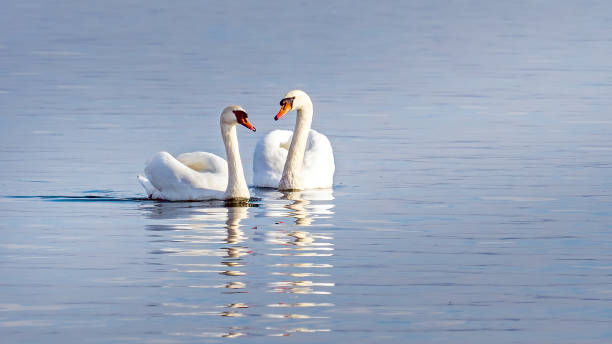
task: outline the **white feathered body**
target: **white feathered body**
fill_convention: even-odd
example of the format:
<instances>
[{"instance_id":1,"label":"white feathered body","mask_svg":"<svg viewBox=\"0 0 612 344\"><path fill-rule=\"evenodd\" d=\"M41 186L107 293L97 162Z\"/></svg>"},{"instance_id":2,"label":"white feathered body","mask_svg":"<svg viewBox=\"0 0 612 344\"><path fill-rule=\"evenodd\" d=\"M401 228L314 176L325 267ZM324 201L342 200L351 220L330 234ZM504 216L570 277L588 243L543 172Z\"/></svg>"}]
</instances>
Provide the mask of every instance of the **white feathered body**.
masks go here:
<instances>
[{"instance_id":1,"label":"white feathered body","mask_svg":"<svg viewBox=\"0 0 612 344\"><path fill-rule=\"evenodd\" d=\"M138 176L138 180L147 193L149 198L176 201L214 200L248 199L250 195L245 179L239 151L236 127L239 124L255 132L255 129L249 121L246 111L238 105L230 105L225 108L221 114L220 119L221 136L225 147L227 161L212 153L202 152L184 153L175 158L167 152L160 152L155 154L145 166L145 176Z\"/></svg>"},{"instance_id":2,"label":"white feathered body","mask_svg":"<svg viewBox=\"0 0 612 344\"><path fill-rule=\"evenodd\" d=\"M284 167L293 136L293 132L286 130L274 130L262 138L256 145L253 161L254 181L254 185L258 187L266 187L277 188L281 179ZM333 152L330 142L326 136L310 128L308 136L301 174L302 180L302 185L305 189L328 188L332 187L335 168Z\"/></svg>"},{"instance_id":3,"label":"white feathered body","mask_svg":"<svg viewBox=\"0 0 612 344\"><path fill-rule=\"evenodd\" d=\"M174 201L183 201L223 199L228 182L228 165L224 159L212 153L202 152L183 153L176 158L166 152L160 152L155 154L147 164L144 171L146 177L140 175L138 179L150 198Z\"/></svg>"}]
</instances>

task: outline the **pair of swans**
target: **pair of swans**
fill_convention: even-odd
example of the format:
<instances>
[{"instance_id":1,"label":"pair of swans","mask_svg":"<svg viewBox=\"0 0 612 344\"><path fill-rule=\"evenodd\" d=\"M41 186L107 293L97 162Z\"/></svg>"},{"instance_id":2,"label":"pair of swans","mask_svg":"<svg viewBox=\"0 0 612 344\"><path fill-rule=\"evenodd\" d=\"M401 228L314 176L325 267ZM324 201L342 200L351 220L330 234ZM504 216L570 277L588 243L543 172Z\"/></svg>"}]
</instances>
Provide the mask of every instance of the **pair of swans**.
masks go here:
<instances>
[{"instance_id":1,"label":"pair of swans","mask_svg":"<svg viewBox=\"0 0 612 344\"><path fill-rule=\"evenodd\" d=\"M255 131L255 127L249 122L247 112L239 106L233 105L225 108L221 114L220 123L221 133L225 146L227 161L217 155L206 152L183 153L175 158L167 152L160 152L154 155L145 168L145 176L138 175L138 180L150 198L174 201L248 199L250 196L244 173L239 151L236 130L238 124ZM254 186L277 188L281 190L297 190L321 188L331 188L335 168L332 147L326 136L311 129L313 106L309 96L303 91L295 90L286 94L280 102L281 108L275 117L276 121L293 109L298 112L294 132L283 130L274 130L261 139L256 146L253 160Z\"/></svg>"}]
</instances>

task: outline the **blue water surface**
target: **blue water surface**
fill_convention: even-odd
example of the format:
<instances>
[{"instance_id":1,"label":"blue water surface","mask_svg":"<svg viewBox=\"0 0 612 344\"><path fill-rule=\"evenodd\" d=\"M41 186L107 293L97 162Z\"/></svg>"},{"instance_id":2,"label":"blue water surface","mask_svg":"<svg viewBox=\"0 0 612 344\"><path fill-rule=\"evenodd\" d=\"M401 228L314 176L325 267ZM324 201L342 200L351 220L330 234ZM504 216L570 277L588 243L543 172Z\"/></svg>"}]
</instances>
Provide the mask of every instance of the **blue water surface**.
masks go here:
<instances>
[{"instance_id":1,"label":"blue water surface","mask_svg":"<svg viewBox=\"0 0 612 344\"><path fill-rule=\"evenodd\" d=\"M373 2L265 1L8 1L0 12L0 190L0 336L5 343L442 343L612 343L612 194L612 3L605 1L393 1ZM258 131L238 130L242 160L250 183L254 145L268 130L293 128L294 113L274 122L280 98L291 89L307 90L315 105L313 128L327 135L334 148L336 167L334 190L284 193L252 187L253 201L240 205L217 202L158 202L148 200L135 179L149 157L162 149L174 154L202 150L225 156L218 125L219 112L229 103L244 106Z\"/></svg>"}]
</instances>

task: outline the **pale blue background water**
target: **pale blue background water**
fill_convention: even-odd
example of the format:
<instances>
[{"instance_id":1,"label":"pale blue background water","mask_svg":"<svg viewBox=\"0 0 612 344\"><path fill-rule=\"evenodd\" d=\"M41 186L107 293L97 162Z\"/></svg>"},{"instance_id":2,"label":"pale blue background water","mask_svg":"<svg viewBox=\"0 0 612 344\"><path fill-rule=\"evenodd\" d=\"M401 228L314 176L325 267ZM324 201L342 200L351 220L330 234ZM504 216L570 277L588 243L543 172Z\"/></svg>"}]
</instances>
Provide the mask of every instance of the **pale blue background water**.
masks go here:
<instances>
[{"instance_id":1,"label":"pale blue background water","mask_svg":"<svg viewBox=\"0 0 612 344\"><path fill-rule=\"evenodd\" d=\"M319 2L3 1L0 17L0 333L2 343L212 343L217 342L388 343L604 343L612 341L612 5L607 1L525 1ZM308 91L315 104L314 128L328 135L334 147L337 167L333 194L289 194L253 189L254 207L227 208L221 203L165 203L137 200L144 195L135 179L152 153L204 150L223 155L217 119L222 107L235 102L246 108L258 132L238 131L248 181L254 144L268 130L293 127L294 115L275 123L272 118L284 93L297 87Z\"/></svg>"}]
</instances>

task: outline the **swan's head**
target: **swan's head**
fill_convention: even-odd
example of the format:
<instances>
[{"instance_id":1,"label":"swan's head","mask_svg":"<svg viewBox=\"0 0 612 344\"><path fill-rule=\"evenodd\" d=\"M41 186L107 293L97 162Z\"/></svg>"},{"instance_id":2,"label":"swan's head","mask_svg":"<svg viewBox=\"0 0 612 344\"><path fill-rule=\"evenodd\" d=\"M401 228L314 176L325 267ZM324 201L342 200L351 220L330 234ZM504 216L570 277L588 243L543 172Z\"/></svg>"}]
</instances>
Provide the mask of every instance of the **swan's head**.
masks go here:
<instances>
[{"instance_id":1,"label":"swan's head","mask_svg":"<svg viewBox=\"0 0 612 344\"><path fill-rule=\"evenodd\" d=\"M232 125L240 124L253 131L256 131L256 129L249 121L247 112L241 107L237 105L233 105L226 107L223 111L221 115L221 124Z\"/></svg>"},{"instance_id":2,"label":"swan's head","mask_svg":"<svg viewBox=\"0 0 612 344\"><path fill-rule=\"evenodd\" d=\"M308 106L312 107L312 103L309 96L303 91L299 90L295 90L288 92L280 102L281 109L278 113L274 118L276 120L280 119L284 115L293 109L299 110L304 107Z\"/></svg>"}]
</instances>

